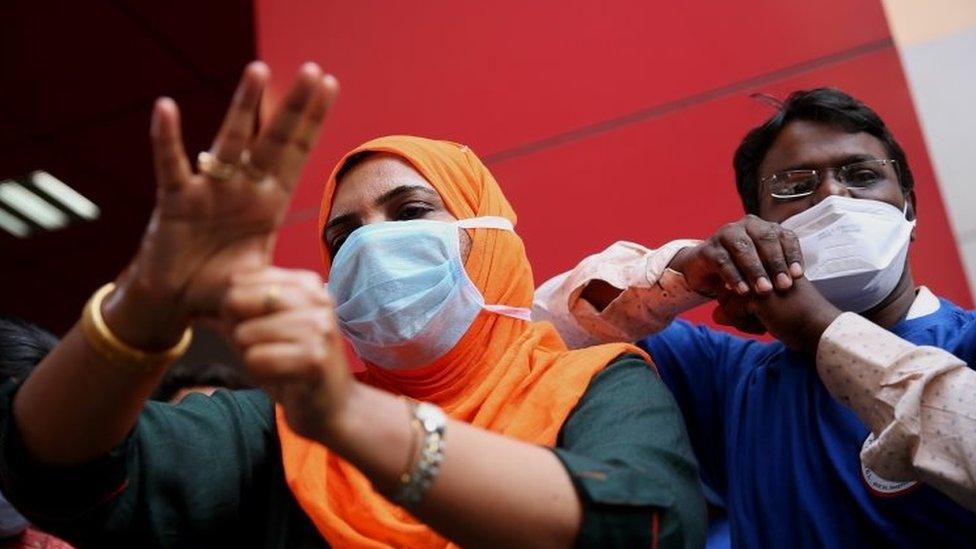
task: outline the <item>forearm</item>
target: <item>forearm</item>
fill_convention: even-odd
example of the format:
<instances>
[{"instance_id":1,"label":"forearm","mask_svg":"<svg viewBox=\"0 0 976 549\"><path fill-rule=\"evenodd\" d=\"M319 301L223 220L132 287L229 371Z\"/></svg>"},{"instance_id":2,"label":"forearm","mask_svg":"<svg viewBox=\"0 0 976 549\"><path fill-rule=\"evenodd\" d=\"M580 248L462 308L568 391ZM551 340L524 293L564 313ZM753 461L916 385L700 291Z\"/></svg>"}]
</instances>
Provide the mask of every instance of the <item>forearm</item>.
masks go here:
<instances>
[{"instance_id":1,"label":"forearm","mask_svg":"<svg viewBox=\"0 0 976 549\"><path fill-rule=\"evenodd\" d=\"M164 372L164 367L146 371L107 362L90 345L80 324L70 330L57 347L41 362L24 382L14 401L13 414L27 452L40 462L53 465L71 465L86 462L103 455L122 442L135 423L144 403ZM167 315L166 308L131 286L120 282L121 288L107 298L102 310L106 325L120 338L131 345L148 350L164 349L179 338L179 323Z\"/></svg>"},{"instance_id":2,"label":"forearm","mask_svg":"<svg viewBox=\"0 0 976 549\"><path fill-rule=\"evenodd\" d=\"M506 544L522 547L571 546L578 533L582 517L582 508L568 473L553 453L546 448L522 442L482 430L462 422L450 421L446 431L444 460L437 478L421 503L412 513L442 535L463 546L502 546ZM410 426L407 404L392 395L366 386L358 385L350 402L349 421L342 427L340 435L325 441L328 446L367 475L381 493L392 495L407 462L414 434Z\"/></svg>"},{"instance_id":3,"label":"forearm","mask_svg":"<svg viewBox=\"0 0 976 549\"><path fill-rule=\"evenodd\" d=\"M553 322L569 347L575 348L617 341L632 342L665 328L675 316L703 303L706 299L689 288L681 273L669 268L672 258L682 249L694 245L696 241L673 241L654 251L632 243L619 242L600 253L587 258L572 270L543 284L536 292L533 311L534 319Z\"/></svg>"},{"instance_id":4,"label":"forearm","mask_svg":"<svg viewBox=\"0 0 976 549\"><path fill-rule=\"evenodd\" d=\"M921 479L972 509L976 509L976 464L970 458L976 446L967 434L976 426L976 372L969 369L963 361L941 349L914 345L856 315L844 314L826 331L818 349L818 370L825 385L837 398L852 408L875 435L875 439L863 449L861 456L865 464L879 474L891 480Z\"/></svg>"}]
</instances>

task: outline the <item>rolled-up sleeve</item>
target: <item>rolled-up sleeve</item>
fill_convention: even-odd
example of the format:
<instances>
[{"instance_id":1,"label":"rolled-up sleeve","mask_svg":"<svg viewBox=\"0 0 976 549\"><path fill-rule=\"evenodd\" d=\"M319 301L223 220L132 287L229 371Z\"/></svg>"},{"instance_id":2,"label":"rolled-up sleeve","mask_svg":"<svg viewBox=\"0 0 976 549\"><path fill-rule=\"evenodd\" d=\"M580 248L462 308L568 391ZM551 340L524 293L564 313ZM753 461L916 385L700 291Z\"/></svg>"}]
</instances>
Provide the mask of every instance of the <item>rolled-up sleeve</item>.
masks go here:
<instances>
[{"instance_id":1,"label":"rolled-up sleeve","mask_svg":"<svg viewBox=\"0 0 976 549\"><path fill-rule=\"evenodd\" d=\"M917 346L854 313L843 313L827 328L820 341L817 354L818 373L828 390L839 400L851 408L874 433L860 453L863 463L887 479L902 481L920 479L946 494L968 509L976 511L976 437L971 436L976 430L976 370L948 351L933 346Z\"/></svg>"},{"instance_id":2,"label":"rolled-up sleeve","mask_svg":"<svg viewBox=\"0 0 976 549\"><path fill-rule=\"evenodd\" d=\"M619 241L600 253L587 257L571 270L545 282L536 290L533 305L533 320L552 322L570 348L578 348L610 342L633 342L663 329L679 314L708 300L688 287L682 274L667 267L674 256L683 248L697 245L700 241L688 240L675 240L653 250L631 242ZM600 281L621 291L602 311L583 298L584 289L592 282Z\"/></svg>"},{"instance_id":3,"label":"rolled-up sleeve","mask_svg":"<svg viewBox=\"0 0 976 549\"><path fill-rule=\"evenodd\" d=\"M581 401L564 425L554 451L569 472L583 505L584 516L579 541L580 546L647 547L699 547L703 545L706 526L706 509L700 486L697 467L677 404L655 372L639 357L630 355L620 358L595 377Z\"/></svg>"}]
</instances>

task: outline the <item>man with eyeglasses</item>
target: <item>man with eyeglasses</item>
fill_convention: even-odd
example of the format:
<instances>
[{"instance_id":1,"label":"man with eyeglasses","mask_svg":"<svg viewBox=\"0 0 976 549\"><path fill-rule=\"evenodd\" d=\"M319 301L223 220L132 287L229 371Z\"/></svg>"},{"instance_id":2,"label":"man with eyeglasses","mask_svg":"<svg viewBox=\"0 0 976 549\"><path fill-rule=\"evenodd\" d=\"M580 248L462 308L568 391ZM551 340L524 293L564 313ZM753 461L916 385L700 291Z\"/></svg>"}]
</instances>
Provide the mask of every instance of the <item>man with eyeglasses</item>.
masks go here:
<instances>
[{"instance_id":1,"label":"man with eyeglasses","mask_svg":"<svg viewBox=\"0 0 976 549\"><path fill-rule=\"evenodd\" d=\"M707 241L674 241L654 250L620 241L538 288L534 310L535 320L552 320L571 347L634 339L649 352L683 412L707 490L728 514L733 544L747 547L915 545L972 546L976 537L976 377L976 312L966 311L916 285L907 262L908 247L915 236L915 200L912 175L903 151L875 111L839 90L825 88L793 93L774 116L745 136L734 157L737 187L748 216L719 228ZM771 333L778 341L762 342L673 319L680 313L713 298L718 300L714 320L753 334Z\"/></svg>"}]
</instances>

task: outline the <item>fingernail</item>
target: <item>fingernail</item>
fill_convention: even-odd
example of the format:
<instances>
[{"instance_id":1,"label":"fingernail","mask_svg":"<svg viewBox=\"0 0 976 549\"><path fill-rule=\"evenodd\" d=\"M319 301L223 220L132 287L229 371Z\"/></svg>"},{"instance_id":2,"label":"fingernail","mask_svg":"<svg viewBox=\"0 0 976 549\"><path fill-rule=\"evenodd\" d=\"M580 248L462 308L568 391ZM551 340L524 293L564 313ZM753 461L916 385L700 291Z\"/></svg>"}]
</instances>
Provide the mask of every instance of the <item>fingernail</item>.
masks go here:
<instances>
[{"instance_id":1,"label":"fingernail","mask_svg":"<svg viewBox=\"0 0 976 549\"><path fill-rule=\"evenodd\" d=\"M789 266L790 274L794 277L799 277L803 275L803 270L802 265L798 262L794 262Z\"/></svg>"},{"instance_id":2,"label":"fingernail","mask_svg":"<svg viewBox=\"0 0 976 549\"><path fill-rule=\"evenodd\" d=\"M739 281L736 287L737 292L741 295L746 295L749 291L749 285L742 281Z\"/></svg>"},{"instance_id":3,"label":"fingernail","mask_svg":"<svg viewBox=\"0 0 976 549\"><path fill-rule=\"evenodd\" d=\"M300 70L305 73L308 74L316 73L320 71L318 64L314 62L308 61L302 65Z\"/></svg>"},{"instance_id":4,"label":"fingernail","mask_svg":"<svg viewBox=\"0 0 976 549\"><path fill-rule=\"evenodd\" d=\"M771 291L773 288L769 280L765 277L759 277L756 282L756 291L762 293Z\"/></svg>"},{"instance_id":5,"label":"fingernail","mask_svg":"<svg viewBox=\"0 0 976 549\"><path fill-rule=\"evenodd\" d=\"M792 283L792 278L785 273L777 273L776 280L776 284L779 289L787 289L791 287Z\"/></svg>"}]
</instances>

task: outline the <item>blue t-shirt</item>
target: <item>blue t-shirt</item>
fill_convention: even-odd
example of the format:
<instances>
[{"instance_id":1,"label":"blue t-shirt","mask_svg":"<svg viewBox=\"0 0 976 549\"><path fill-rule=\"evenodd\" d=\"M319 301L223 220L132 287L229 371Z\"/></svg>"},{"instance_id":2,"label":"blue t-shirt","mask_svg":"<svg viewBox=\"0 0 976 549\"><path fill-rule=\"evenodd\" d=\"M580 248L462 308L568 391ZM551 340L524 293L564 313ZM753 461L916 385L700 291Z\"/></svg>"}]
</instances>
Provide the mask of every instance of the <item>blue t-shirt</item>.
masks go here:
<instances>
[{"instance_id":1,"label":"blue t-shirt","mask_svg":"<svg viewBox=\"0 0 976 549\"><path fill-rule=\"evenodd\" d=\"M653 358L683 412L704 483L724 500L730 521L733 545L747 547L778 547L953 546L976 547L976 515L934 489L919 483L912 486L885 485L863 469L858 455L870 431L851 410L833 398L819 379L813 357L792 352L779 342L763 343L677 320L664 331L638 342ZM943 299L937 312L899 323L891 331L913 344L940 347L973 366L976 362L976 312L964 310Z\"/></svg>"}]
</instances>

